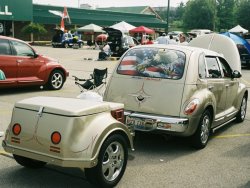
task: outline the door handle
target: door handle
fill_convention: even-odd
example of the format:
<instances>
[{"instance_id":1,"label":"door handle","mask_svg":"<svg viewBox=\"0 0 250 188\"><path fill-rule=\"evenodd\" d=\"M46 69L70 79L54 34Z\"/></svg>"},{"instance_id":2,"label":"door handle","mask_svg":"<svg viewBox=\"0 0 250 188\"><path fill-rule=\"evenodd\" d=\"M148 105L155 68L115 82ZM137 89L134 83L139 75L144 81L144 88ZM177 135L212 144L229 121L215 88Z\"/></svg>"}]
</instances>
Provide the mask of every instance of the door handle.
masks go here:
<instances>
[{"instance_id":1,"label":"door handle","mask_svg":"<svg viewBox=\"0 0 250 188\"><path fill-rule=\"evenodd\" d=\"M228 88L230 85L231 84L227 84L224 86Z\"/></svg>"},{"instance_id":2,"label":"door handle","mask_svg":"<svg viewBox=\"0 0 250 188\"><path fill-rule=\"evenodd\" d=\"M23 60L18 60L15 62L19 63L23 62Z\"/></svg>"}]
</instances>

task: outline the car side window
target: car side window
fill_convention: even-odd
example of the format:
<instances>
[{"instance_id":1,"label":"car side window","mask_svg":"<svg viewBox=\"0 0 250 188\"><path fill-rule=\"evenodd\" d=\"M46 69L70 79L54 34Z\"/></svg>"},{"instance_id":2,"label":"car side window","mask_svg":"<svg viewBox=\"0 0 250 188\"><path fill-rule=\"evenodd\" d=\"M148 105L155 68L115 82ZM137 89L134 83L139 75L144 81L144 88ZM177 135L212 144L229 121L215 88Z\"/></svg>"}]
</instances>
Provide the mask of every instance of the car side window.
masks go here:
<instances>
[{"instance_id":1,"label":"car side window","mask_svg":"<svg viewBox=\"0 0 250 188\"><path fill-rule=\"evenodd\" d=\"M13 45L16 52L16 55L19 56L34 56L34 51L27 45L23 43L16 41L11 41L12 45Z\"/></svg>"},{"instance_id":2,"label":"car side window","mask_svg":"<svg viewBox=\"0 0 250 188\"><path fill-rule=\"evenodd\" d=\"M222 76L218 62L216 57L211 57L209 56L204 59L206 59L207 69L208 67L209 78L221 78Z\"/></svg>"},{"instance_id":3,"label":"car side window","mask_svg":"<svg viewBox=\"0 0 250 188\"><path fill-rule=\"evenodd\" d=\"M11 55L11 51L10 44L9 44L8 40L2 39L0 39L0 55Z\"/></svg>"},{"instance_id":4,"label":"car side window","mask_svg":"<svg viewBox=\"0 0 250 188\"><path fill-rule=\"evenodd\" d=\"M220 57L218 58L221 64L222 69L223 73L223 77L226 78L231 78L232 76L232 70L226 61L226 60Z\"/></svg>"},{"instance_id":5,"label":"car side window","mask_svg":"<svg viewBox=\"0 0 250 188\"><path fill-rule=\"evenodd\" d=\"M207 77L207 68L206 67L204 54L201 54L199 58L199 78L203 79Z\"/></svg>"}]
</instances>

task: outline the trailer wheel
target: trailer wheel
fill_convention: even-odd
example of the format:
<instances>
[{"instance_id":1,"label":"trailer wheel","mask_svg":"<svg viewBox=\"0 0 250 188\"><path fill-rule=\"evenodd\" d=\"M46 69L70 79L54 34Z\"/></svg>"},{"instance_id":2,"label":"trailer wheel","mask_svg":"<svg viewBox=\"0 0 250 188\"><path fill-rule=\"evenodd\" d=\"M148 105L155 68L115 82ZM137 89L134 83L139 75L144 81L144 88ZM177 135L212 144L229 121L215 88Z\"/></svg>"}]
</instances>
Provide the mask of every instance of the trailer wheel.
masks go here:
<instances>
[{"instance_id":1,"label":"trailer wheel","mask_svg":"<svg viewBox=\"0 0 250 188\"><path fill-rule=\"evenodd\" d=\"M44 162L32 159L17 155L13 154L13 156L17 163L23 166L28 168L32 168L36 169L37 168L41 168L46 165L46 162Z\"/></svg>"},{"instance_id":2,"label":"trailer wheel","mask_svg":"<svg viewBox=\"0 0 250 188\"><path fill-rule=\"evenodd\" d=\"M100 150L98 158L98 162L97 166L93 167L94 168L85 169L85 174L88 180L99 187L113 187L119 182L123 175L125 171L127 163L128 155L128 151L126 142L122 135L114 134L107 138L104 142Z\"/></svg>"}]
</instances>

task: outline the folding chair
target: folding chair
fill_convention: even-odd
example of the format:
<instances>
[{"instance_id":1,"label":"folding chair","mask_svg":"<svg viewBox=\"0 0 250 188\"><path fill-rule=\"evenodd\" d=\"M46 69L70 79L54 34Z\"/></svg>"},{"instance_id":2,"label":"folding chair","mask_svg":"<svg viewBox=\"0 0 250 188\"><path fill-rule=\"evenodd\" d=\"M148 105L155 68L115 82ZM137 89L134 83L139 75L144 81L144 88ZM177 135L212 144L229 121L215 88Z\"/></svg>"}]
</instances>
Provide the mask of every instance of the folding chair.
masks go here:
<instances>
[{"instance_id":1,"label":"folding chair","mask_svg":"<svg viewBox=\"0 0 250 188\"><path fill-rule=\"evenodd\" d=\"M106 86L107 71L107 67L106 69L96 69L96 67L91 75L90 73L90 78L88 79L81 79L75 76L73 76L75 79L75 84L78 85L81 91L82 92L92 90L100 94L99 92L102 87L105 86Z\"/></svg>"}]
</instances>

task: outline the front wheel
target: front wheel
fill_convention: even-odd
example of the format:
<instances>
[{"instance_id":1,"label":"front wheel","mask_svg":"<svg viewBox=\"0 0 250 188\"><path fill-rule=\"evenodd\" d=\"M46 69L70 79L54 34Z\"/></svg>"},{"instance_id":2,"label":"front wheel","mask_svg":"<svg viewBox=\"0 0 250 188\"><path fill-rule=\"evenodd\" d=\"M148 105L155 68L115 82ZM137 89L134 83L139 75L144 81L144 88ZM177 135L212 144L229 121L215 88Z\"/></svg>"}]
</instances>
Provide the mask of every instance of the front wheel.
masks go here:
<instances>
[{"instance_id":1,"label":"front wheel","mask_svg":"<svg viewBox=\"0 0 250 188\"><path fill-rule=\"evenodd\" d=\"M122 135L114 134L106 139L101 148L98 158L98 162L97 166L94 167L89 169L85 169L85 174L88 180L99 187L113 187L119 182L123 175L125 171L127 163L128 155L127 145L125 140Z\"/></svg>"},{"instance_id":2,"label":"front wheel","mask_svg":"<svg viewBox=\"0 0 250 188\"><path fill-rule=\"evenodd\" d=\"M247 98L245 94L244 97L242 99L241 105L239 111L236 116L236 122L240 122L239 123L244 121L246 115L247 105Z\"/></svg>"},{"instance_id":3,"label":"front wheel","mask_svg":"<svg viewBox=\"0 0 250 188\"><path fill-rule=\"evenodd\" d=\"M195 133L191 138L192 138L192 145L197 149L204 149L207 144L209 139L211 123L212 120L211 115L211 114L207 109L202 115L200 119L200 121L197 129Z\"/></svg>"},{"instance_id":4,"label":"front wheel","mask_svg":"<svg viewBox=\"0 0 250 188\"><path fill-rule=\"evenodd\" d=\"M44 162L28 158L13 154L13 156L17 163L25 167L30 168L41 168L46 165L46 162Z\"/></svg>"},{"instance_id":5,"label":"front wheel","mask_svg":"<svg viewBox=\"0 0 250 188\"><path fill-rule=\"evenodd\" d=\"M47 85L49 89L53 90L57 90L61 89L64 83L64 75L62 71L58 70L54 70L51 74L48 81Z\"/></svg>"}]
</instances>

